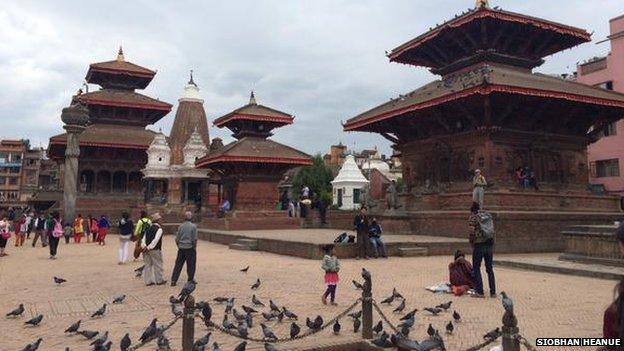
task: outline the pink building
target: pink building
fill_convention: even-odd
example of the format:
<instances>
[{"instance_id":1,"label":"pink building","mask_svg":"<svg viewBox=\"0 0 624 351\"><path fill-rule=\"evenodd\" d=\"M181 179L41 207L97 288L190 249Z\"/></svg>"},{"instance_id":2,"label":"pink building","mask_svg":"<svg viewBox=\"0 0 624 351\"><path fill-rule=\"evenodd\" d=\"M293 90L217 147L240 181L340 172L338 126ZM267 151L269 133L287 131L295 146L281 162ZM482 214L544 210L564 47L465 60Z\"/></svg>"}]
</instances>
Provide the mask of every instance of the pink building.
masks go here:
<instances>
[{"instance_id":1,"label":"pink building","mask_svg":"<svg viewBox=\"0 0 624 351\"><path fill-rule=\"evenodd\" d=\"M590 166L590 184L602 184L609 192L624 195L624 120L620 120L599 131L597 136L601 139L588 146L588 159ZM605 89L613 90L624 93L624 14L610 20L610 34L606 40L610 42L611 52L605 57L595 58L577 66L577 81L589 85L599 86Z\"/></svg>"}]
</instances>

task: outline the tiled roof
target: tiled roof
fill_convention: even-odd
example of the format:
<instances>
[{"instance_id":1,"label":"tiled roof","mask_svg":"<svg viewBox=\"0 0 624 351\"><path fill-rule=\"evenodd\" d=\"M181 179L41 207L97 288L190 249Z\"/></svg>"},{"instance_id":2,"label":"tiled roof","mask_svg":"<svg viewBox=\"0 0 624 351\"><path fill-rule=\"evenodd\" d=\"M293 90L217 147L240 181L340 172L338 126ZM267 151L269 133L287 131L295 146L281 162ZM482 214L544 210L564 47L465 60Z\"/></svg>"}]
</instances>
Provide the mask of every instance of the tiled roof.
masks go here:
<instances>
[{"instance_id":1,"label":"tiled roof","mask_svg":"<svg viewBox=\"0 0 624 351\"><path fill-rule=\"evenodd\" d=\"M231 143L199 160L195 163L197 167L208 167L215 164L233 162L247 162L269 164L283 164L306 165L312 164L311 156L293 148L268 139L257 137L246 137Z\"/></svg>"},{"instance_id":2,"label":"tiled roof","mask_svg":"<svg viewBox=\"0 0 624 351\"><path fill-rule=\"evenodd\" d=\"M169 112L173 108L171 104L140 94L130 90L116 89L104 89L78 95L77 98L83 103L90 105L100 105L113 106L128 107L152 110L159 110Z\"/></svg>"},{"instance_id":3,"label":"tiled roof","mask_svg":"<svg viewBox=\"0 0 624 351\"><path fill-rule=\"evenodd\" d=\"M79 142L80 146L92 146L116 148L141 149L147 149L152 141L156 133L138 126L124 126L105 124L94 124L88 126L79 137ZM50 138L50 146L57 145L66 145L68 135L64 133Z\"/></svg>"},{"instance_id":4,"label":"tiled roof","mask_svg":"<svg viewBox=\"0 0 624 351\"><path fill-rule=\"evenodd\" d=\"M112 60L110 61L100 62L91 64L89 70L87 74L87 80L92 71L96 71L108 73L119 74L126 74L134 76L138 76L148 78L152 77L157 73L154 71L127 61L121 60Z\"/></svg>"},{"instance_id":5,"label":"tiled roof","mask_svg":"<svg viewBox=\"0 0 624 351\"><path fill-rule=\"evenodd\" d=\"M261 105L253 103L250 103L227 114L214 120L214 126L221 127L231 121L240 119L249 120L271 122L285 124L293 124L293 116L289 114Z\"/></svg>"}]
</instances>

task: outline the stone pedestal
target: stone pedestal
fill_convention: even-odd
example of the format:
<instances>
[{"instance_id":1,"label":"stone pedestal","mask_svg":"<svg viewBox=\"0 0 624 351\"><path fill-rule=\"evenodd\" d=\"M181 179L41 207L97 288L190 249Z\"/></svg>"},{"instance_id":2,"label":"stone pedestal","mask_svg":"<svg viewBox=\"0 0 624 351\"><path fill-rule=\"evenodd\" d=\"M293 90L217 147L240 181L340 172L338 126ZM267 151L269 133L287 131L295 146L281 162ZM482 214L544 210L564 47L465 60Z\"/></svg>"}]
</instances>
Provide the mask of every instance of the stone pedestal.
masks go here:
<instances>
[{"instance_id":1,"label":"stone pedestal","mask_svg":"<svg viewBox=\"0 0 624 351\"><path fill-rule=\"evenodd\" d=\"M65 160L63 174L63 218L65 223L72 223L76 213L77 180L78 176L78 158L80 154L80 149L78 137L84 130L89 119L88 110L79 104L75 104L69 107L64 108L61 117L62 120L65 124L64 128L67 132L67 142L65 152Z\"/></svg>"}]
</instances>

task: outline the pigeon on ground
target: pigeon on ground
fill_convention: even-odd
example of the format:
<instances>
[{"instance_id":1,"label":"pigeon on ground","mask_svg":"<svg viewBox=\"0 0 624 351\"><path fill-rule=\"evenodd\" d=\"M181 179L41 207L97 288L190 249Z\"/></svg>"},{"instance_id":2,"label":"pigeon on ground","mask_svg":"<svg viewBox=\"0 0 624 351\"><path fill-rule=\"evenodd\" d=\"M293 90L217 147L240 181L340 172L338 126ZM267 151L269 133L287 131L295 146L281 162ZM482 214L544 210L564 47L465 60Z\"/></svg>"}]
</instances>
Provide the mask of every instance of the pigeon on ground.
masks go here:
<instances>
[{"instance_id":1,"label":"pigeon on ground","mask_svg":"<svg viewBox=\"0 0 624 351\"><path fill-rule=\"evenodd\" d=\"M283 312L284 316L291 320L298 320L298 316L294 313L290 311L285 307L283 307Z\"/></svg>"},{"instance_id":2,"label":"pigeon on ground","mask_svg":"<svg viewBox=\"0 0 624 351\"><path fill-rule=\"evenodd\" d=\"M247 273L250 267L251 266L246 266L245 268L241 269L240 268L240 272Z\"/></svg>"},{"instance_id":3,"label":"pigeon on ground","mask_svg":"<svg viewBox=\"0 0 624 351\"><path fill-rule=\"evenodd\" d=\"M406 350L422 350L419 343L417 341L408 339L407 335L399 334L397 335L392 335L394 336L393 340L393 344L397 346L399 349Z\"/></svg>"},{"instance_id":4,"label":"pigeon on ground","mask_svg":"<svg viewBox=\"0 0 624 351\"><path fill-rule=\"evenodd\" d=\"M395 288L397 287L394 287L392 292L392 296L395 298L397 298L404 299L403 295L399 293L397 289Z\"/></svg>"},{"instance_id":5,"label":"pigeon on ground","mask_svg":"<svg viewBox=\"0 0 624 351\"><path fill-rule=\"evenodd\" d=\"M103 345L108 339L108 332L107 330L104 334L100 334L99 336L90 343L90 345Z\"/></svg>"},{"instance_id":6,"label":"pigeon on ground","mask_svg":"<svg viewBox=\"0 0 624 351\"><path fill-rule=\"evenodd\" d=\"M384 332L377 338L372 340L371 342L376 346L384 348L389 346L389 342L388 340L389 336L388 334Z\"/></svg>"},{"instance_id":7,"label":"pigeon on ground","mask_svg":"<svg viewBox=\"0 0 624 351\"><path fill-rule=\"evenodd\" d=\"M91 318L100 317L98 316L103 316L105 314L107 305L105 302L102 307L96 311L91 315Z\"/></svg>"},{"instance_id":8,"label":"pigeon on ground","mask_svg":"<svg viewBox=\"0 0 624 351\"><path fill-rule=\"evenodd\" d=\"M361 276L366 280L370 280L371 279L371 275L369 271L368 271L364 268L362 268Z\"/></svg>"},{"instance_id":9,"label":"pigeon on ground","mask_svg":"<svg viewBox=\"0 0 624 351\"><path fill-rule=\"evenodd\" d=\"M453 311L453 315L452 315L455 322L459 322L461 321L461 317L459 313L457 311Z\"/></svg>"},{"instance_id":10,"label":"pigeon on ground","mask_svg":"<svg viewBox=\"0 0 624 351\"><path fill-rule=\"evenodd\" d=\"M284 313L283 311L279 311L281 312L277 313L278 322L281 323L282 323L284 317Z\"/></svg>"},{"instance_id":11,"label":"pigeon on ground","mask_svg":"<svg viewBox=\"0 0 624 351\"><path fill-rule=\"evenodd\" d=\"M498 338L501 334L500 328L498 327L490 331L484 335L483 336L484 339L488 339L492 340Z\"/></svg>"},{"instance_id":12,"label":"pigeon on ground","mask_svg":"<svg viewBox=\"0 0 624 351\"><path fill-rule=\"evenodd\" d=\"M377 334L381 333L383 330L383 325L382 321L379 321L373 328L374 333Z\"/></svg>"},{"instance_id":13,"label":"pigeon on ground","mask_svg":"<svg viewBox=\"0 0 624 351\"><path fill-rule=\"evenodd\" d=\"M227 315L228 314L225 314L222 323L222 327L227 330L234 329L236 329L236 326L228 320Z\"/></svg>"},{"instance_id":14,"label":"pigeon on ground","mask_svg":"<svg viewBox=\"0 0 624 351\"><path fill-rule=\"evenodd\" d=\"M258 277L257 280L251 287L252 290L256 290L260 287L261 283L260 279Z\"/></svg>"},{"instance_id":15,"label":"pigeon on ground","mask_svg":"<svg viewBox=\"0 0 624 351\"><path fill-rule=\"evenodd\" d=\"M170 295L169 300L170 303L173 304L180 303L183 301L179 299L172 295Z\"/></svg>"},{"instance_id":16,"label":"pigeon on ground","mask_svg":"<svg viewBox=\"0 0 624 351\"><path fill-rule=\"evenodd\" d=\"M359 319L362 315L362 311L360 310L361 311L351 313L347 315L353 319Z\"/></svg>"},{"instance_id":17,"label":"pigeon on ground","mask_svg":"<svg viewBox=\"0 0 624 351\"><path fill-rule=\"evenodd\" d=\"M265 351L278 351L276 347L271 344L265 342L264 347Z\"/></svg>"},{"instance_id":18,"label":"pigeon on ground","mask_svg":"<svg viewBox=\"0 0 624 351\"><path fill-rule=\"evenodd\" d=\"M341 329L341 324L340 326L339 320L336 320L333 326L333 332L336 336L337 335L339 334Z\"/></svg>"},{"instance_id":19,"label":"pigeon on ground","mask_svg":"<svg viewBox=\"0 0 624 351\"><path fill-rule=\"evenodd\" d=\"M320 330L324 323L323 319L319 314L315 319L312 325L313 326L312 330L313 329L317 331Z\"/></svg>"},{"instance_id":20,"label":"pigeon on ground","mask_svg":"<svg viewBox=\"0 0 624 351\"><path fill-rule=\"evenodd\" d=\"M436 329L431 325L433 324L429 324L427 331L427 333L430 337L435 335L436 333Z\"/></svg>"},{"instance_id":21,"label":"pigeon on ground","mask_svg":"<svg viewBox=\"0 0 624 351\"><path fill-rule=\"evenodd\" d=\"M355 318L353 321L353 323L354 333L358 333L359 330L361 326L361 322L359 318Z\"/></svg>"},{"instance_id":22,"label":"pigeon on ground","mask_svg":"<svg viewBox=\"0 0 624 351\"><path fill-rule=\"evenodd\" d=\"M448 301L447 303L440 304L435 307L438 308L445 310L444 311L448 310L451 306L452 305L452 301Z\"/></svg>"},{"instance_id":23,"label":"pigeon on ground","mask_svg":"<svg viewBox=\"0 0 624 351\"><path fill-rule=\"evenodd\" d=\"M237 331L240 337L244 338L242 339L247 339L248 335L248 331L247 324L243 322L242 322L238 324Z\"/></svg>"},{"instance_id":24,"label":"pigeon on ground","mask_svg":"<svg viewBox=\"0 0 624 351\"><path fill-rule=\"evenodd\" d=\"M232 314L235 318L238 321L243 320L245 319L245 315L238 312L239 311L235 308L233 308L232 313Z\"/></svg>"},{"instance_id":25,"label":"pigeon on ground","mask_svg":"<svg viewBox=\"0 0 624 351\"><path fill-rule=\"evenodd\" d=\"M393 302L395 298L394 296L390 296L390 297L384 299L379 303L384 304L392 304L392 302Z\"/></svg>"},{"instance_id":26,"label":"pigeon on ground","mask_svg":"<svg viewBox=\"0 0 624 351\"><path fill-rule=\"evenodd\" d=\"M33 343L27 345L20 351L36 351L39 347L43 339L41 338L39 338Z\"/></svg>"},{"instance_id":27,"label":"pigeon on ground","mask_svg":"<svg viewBox=\"0 0 624 351\"><path fill-rule=\"evenodd\" d=\"M78 320L78 321L70 325L64 332L67 333L75 333L78 331L81 324L81 320Z\"/></svg>"},{"instance_id":28,"label":"pigeon on ground","mask_svg":"<svg viewBox=\"0 0 624 351\"><path fill-rule=\"evenodd\" d=\"M201 313L206 323L210 321L212 316L212 310L211 306L207 303L205 303L201 310Z\"/></svg>"},{"instance_id":29,"label":"pigeon on ground","mask_svg":"<svg viewBox=\"0 0 624 351\"><path fill-rule=\"evenodd\" d=\"M170 343L169 339L163 334L160 334L157 340L157 346L159 351L169 351L171 350Z\"/></svg>"},{"instance_id":30,"label":"pigeon on ground","mask_svg":"<svg viewBox=\"0 0 624 351\"><path fill-rule=\"evenodd\" d=\"M258 313L258 311L250 307L243 305L241 306L244 311L248 314Z\"/></svg>"},{"instance_id":31,"label":"pigeon on ground","mask_svg":"<svg viewBox=\"0 0 624 351\"><path fill-rule=\"evenodd\" d=\"M234 351L244 351L246 350L247 342L245 341L243 341L234 348Z\"/></svg>"},{"instance_id":32,"label":"pigeon on ground","mask_svg":"<svg viewBox=\"0 0 624 351\"><path fill-rule=\"evenodd\" d=\"M21 316L25 310L24 305L20 303L18 307L5 315L8 317L14 317Z\"/></svg>"},{"instance_id":33,"label":"pigeon on ground","mask_svg":"<svg viewBox=\"0 0 624 351\"><path fill-rule=\"evenodd\" d=\"M110 351L110 350L112 346L112 341L108 341L107 343L103 344L98 344L94 345L93 351Z\"/></svg>"},{"instance_id":34,"label":"pigeon on ground","mask_svg":"<svg viewBox=\"0 0 624 351\"><path fill-rule=\"evenodd\" d=\"M90 340L97 336L99 333L98 331L82 330L80 331L78 331L77 334L79 334L86 338L88 340Z\"/></svg>"},{"instance_id":35,"label":"pigeon on ground","mask_svg":"<svg viewBox=\"0 0 624 351\"><path fill-rule=\"evenodd\" d=\"M217 297L212 300L215 302L220 303L224 303L228 301L230 299L226 297Z\"/></svg>"},{"instance_id":36,"label":"pigeon on ground","mask_svg":"<svg viewBox=\"0 0 624 351\"><path fill-rule=\"evenodd\" d=\"M356 290L363 290L363 285L355 280L352 280L352 282Z\"/></svg>"},{"instance_id":37,"label":"pigeon on ground","mask_svg":"<svg viewBox=\"0 0 624 351\"><path fill-rule=\"evenodd\" d=\"M409 312L399 319L402 320L406 320L414 318L415 314L418 310L419 309L413 309L413 310Z\"/></svg>"},{"instance_id":38,"label":"pigeon on ground","mask_svg":"<svg viewBox=\"0 0 624 351\"><path fill-rule=\"evenodd\" d=\"M410 333L410 328L406 326L402 326L400 332L403 336L407 337Z\"/></svg>"},{"instance_id":39,"label":"pigeon on ground","mask_svg":"<svg viewBox=\"0 0 624 351\"><path fill-rule=\"evenodd\" d=\"M252 296L252 303L256 306L260 306L265 307L265 304L260 301L256 296L255 294L253 295Z\"/></svg>"},{"instance_id":40,"label":"pigeon on ground","mask_svg":"<svg viewBox=\"0 0 624 351\"><path fill-rule=\"evenodd\" d=\"M508 296L505 291L501 292L502 304L506 312L513 314L514 307L512 299L508 297Z\"/></svg>"},{"instance_id":41,"label":"pigeon on ground","mask_svg":"<svg viewBox=\"0 0 624 351\"><path fill-rule=\"evenodd\" d=\"M225 312L223 313L227 314L231 312L234 306L234 304L235 298L233 297L227 300Z\"/></svg>"},{"instance_id":42,"label":"pigeon on ground","mask_svg":"<svg viewBox=\"0 0 624 351\"><path fill-rule=\"evenodd\" d=\"M67 282L67 280L60 277L58 277L54 276L53 279L55 284L60 285L66 282Z\"/></svg>"},{"instance_id":43,"label":"pigeon on ground","mask_svg":"<svg viewBox=\"0 0 624 351\"><path fill-rule=\"evenodd\" d=\"M269 300L269 305L271 310L277 312L277 313L281 312L281 309L271 300Z\"/></svg>"},{"instance_id":44,"label":"pigeon on ground","mask_svg":"<svg viewBox=\"0 0 624 351\"><path fill-rule=\"evenodd\" d=\"M39 315L25 322L25 324L34 326L38 326L41 321L42 321L44 315L40 314Z\"/></svg>"},{"instance_id":45,"label":"pigeon on ground","mask_svg":"<svg viewBox=\"0 0 624 351\"><path fill-rule=\"evenodd\" d=\"M261 313L263 317L266 321L270 321L278 316L274 315L276 314L263 312Z\"/></svg>"},{"instance_id":46,"label":"pigeon on ground","mask_svg":"<svg viewBox=\"0 0 624 351\"><path fill-rule=\"evenodd\" d=\"M217 342L213 342L213 344L212 351L222 351Z\"/></svg>"},{"instance_id":47,"label":"pigeon on ground","mask_svg":"<svg viewBox=\"0 0 624 351\"><path fill-rule=\"evenodd\" d=\"M290 330L290 338L294 338L295 337L299 334L301 329L300 328L297 324L298 323L293 322L291 325Z\"/></svg>"},{"instance_id":48,"label":"pigeon on ground","mask_svg":"<svg viewBox=\"0 0 624 351\"><path fill-rule=\"evenodd\" d=\"M266 340L276 340L278 339L276 335L274 334L272 330L263 323L260 324L263 334L263 339Z\"/></svg>"},{"instance_id":49,"label":"pigeon on ground","mask_svg":"<svg viewBox=\"0 0 624 351\"><path fill-rule=\"evenodd\" d=\"M119 304L123 303L126 297L126 295L124 294L119 296L118 296L113 299L112 303L115 304Z\"/></svg>"},{"instance_id":50,"label":"pigeon on ground","mask_svg":"<svg viewBox=\"0 0 624 351\"><path fill-rule=\"evenodd\" d=\"M139 339L141 343L146 342L144 341L150 340L157 335L158 331L157 324L157 318L154 318L146 328Z\"/></svg>"},{"instance_id":51,"label":"pigeon on ground","mask_svg":"<svg viewBox=\"0 0 624 351\"><path fill-rule=\"evenodd\" d=\"M454 330L454 326L452 322L453 321L449 321L447 325L446 326L446 331L448 334L452 334Z\"/></svg>"},{"instance_id":52,"label":"pigeon on ground","mask_svg":"<svg viewBox=\"0 0 624 351\"><path fill-rule=\"evenodd\" d=\"M145 268L145 265L144 265L142 266L141 266L134 270L135 274L135 278L136 277L138 278L142 276L144 268Z\"/></svg>"},{"instance_id":53,"label":"pigeon on ground","mask_svg":"<svg viewBox=\"0 0 624 351\"><path fill-rule=\"evenodd\" d=\"M131 340L129 336L129 333L126 333L120 342L120 350L123 351L127 351L131 344Z\"/></svg>"},{"instance_id":54,"label":"pigeon on ground","mask_svg":"<svg viewBox=\"0 0 624 351\"><path fill-rule=\"evenodd\" d=\"M253 326L253 315L251 314L247 314L245 317L245 323L246 323L248 328L252 328Z\"/></svg>"},{"instance_id":55,"label":"pigeon on ground","mask_svg":"<svg viewBox=\"0 0 624 351\"><path fill-rule=\"evenodd\" d=\"M437 316L443 310L440 308L430 308L428 307L423 309L431 313L432 315Z\"/></svg>"},{"instance_id":56,"label":"pigeon on ground","mask_svg":"<svg viewBox=\"0 0 624 351\"><path fill-rule=\"evenodd\" d=\"M191 294L192 294L196 287L196 283L193 281L187 281L181 290L178 296L178 300L183 301Z\"/></svg>"},{"instance_id":57,"label":"pigeon on ground","mask_svg":"<svg viewBox=\"0 0 624 351\"><path fill-rule=\"evenodd\" d=\"M399 306L394 309L393 312L396 313L400 313L405 309L406 305L406 303L404 299L403 299Z\"/></svg>"},{"instance_id":58,"label":"pigeon on ground","mask_svg":"<svg viewBox=\"0 0 624 351\"><path fill-rule=\"evenodd\" d=\"M406 320L399 324L398 327L403 328L408 328L408 329L413 327L415 323L415 316L412 316L412 318Z\"/></svg>"},{"instance_id":59,"label":"pigeon on ground","mask_svg":"<svg viewBox=\"0 0 624 351\"><path fill-rule=\"evenodd\" d=\"M210 338L211 334L210 332L208 333L202 337L196 340L193 345L193 350L195 350L200 347L208 345Z\"/></svg>"},{"instance_id":60,"label":"pigeon on ground","mask_svg":"<svg viewBox=\"0 0 624 351\"><path fill-rule=\"evenodd\" d=\"M177 304L171 304L171 311L174 316L178 317L183 315L184 311L184 307L180 304L176 303Z\"/></svg>"}]
</instances>

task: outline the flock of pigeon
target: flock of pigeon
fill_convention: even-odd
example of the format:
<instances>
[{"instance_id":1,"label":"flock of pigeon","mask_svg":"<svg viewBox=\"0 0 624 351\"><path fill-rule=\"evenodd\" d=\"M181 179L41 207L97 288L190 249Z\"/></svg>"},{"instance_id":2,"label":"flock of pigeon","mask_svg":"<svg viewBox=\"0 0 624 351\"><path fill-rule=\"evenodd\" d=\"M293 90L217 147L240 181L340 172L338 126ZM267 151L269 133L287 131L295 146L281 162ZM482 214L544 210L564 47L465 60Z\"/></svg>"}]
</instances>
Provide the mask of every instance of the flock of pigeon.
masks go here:
<instances>
[{"instance_id":1,"label":"flock of pigeon","mask_svg":"<svg viewBox=\"0 0 624 351\"><path fill-rule=\"evenodd\" d=\"M197 301L194 306L196 315L202 319L209 330L220 329L244 339L264 342L265 351L275 351L279 350L272 344L287 338L280 339L268 324L273 321L280 323L286 320L290 323L289 340L320 331L325 325L323 318L319 315L312 319L308 317L305 321L307 330L302 333L302 326L298 325L299 317L285 306L280 306L270 299L267 304L253 294L248 305L240 304L240 311L235 304L236 298L223 296L212 298L213 305L225 305L223 320L218 324L212 321L213 309L208 301ZM416 351L445 350L443 338L438 330L430 323L427 329L428 339L418 342L409 338L410 331L415 327L417 309L413 308L400 318L401 323L397 327L398 331L391 335L386 332L382 320L373 327L375 337L371 342L378 347L397 347ZM93 351L110 351L114 342L109 339L109 331L103 332L81 329L82 320L78 320L65 329L66 334L83 336ZM155 340L159 351L171 351L170 343L165 334L167 327L159 324L155 317L144 330L138 340L141 345ZM171 311L175 318L181 318L184 312L184 302L195 291L196 283L192 281L185 284L178 296L170 296ZM400 303L391 311L396 314L403 314L407 306L405 298L394 288L391 295L379 302L390 307L395 301ZM194 341L193 351L222 351L216 340L210 345L211 331ZM440 316L451 310L452 300L433 307L426 307L422 309L433 316ZM447 336L453 333L461 321L460 314L453 309L452 318L445 326ZM353 320L353 332L358 333L362 325L362 311L347 314ZM130 351L132 344L130 336L127 332L119 343L119 351ZM6 314L6 318L17 318L22 316L26 310L21 303L17 308ZM254 318L261 318L260 327L262 336L258 338L250 337L250 332L255 326ZM513 302L505 293L501 293L503 306L507 312L513 313ZM105 317L108 305L105 303L91 315L91 319ZM37 327L45 317L40 314L23 323L27 326ZM44 339L40 338L34 342L25 346L21 351L36 351ZM487 340L499 338L501 332L499 327L482 336ZM334 334L339 335L343 327L337 318L333 323L332 328ZM123 304L127 295L120 295L112 299L111 304ZM235 347L233 351L245 351L248 341L244 340ZM262 283L259 277L251 287L251 291L258 291ZM68 281L59 277L54 277L54 283L61 285ZM365 286L353 279L353 286L361 291ZM370 272L363 268L362 276L365 280L370 279ZM143 266L135 270L137 278L142 275ZM239 271L246 273L250 270L248 266Z\"/></svg>"}]
</instances>

